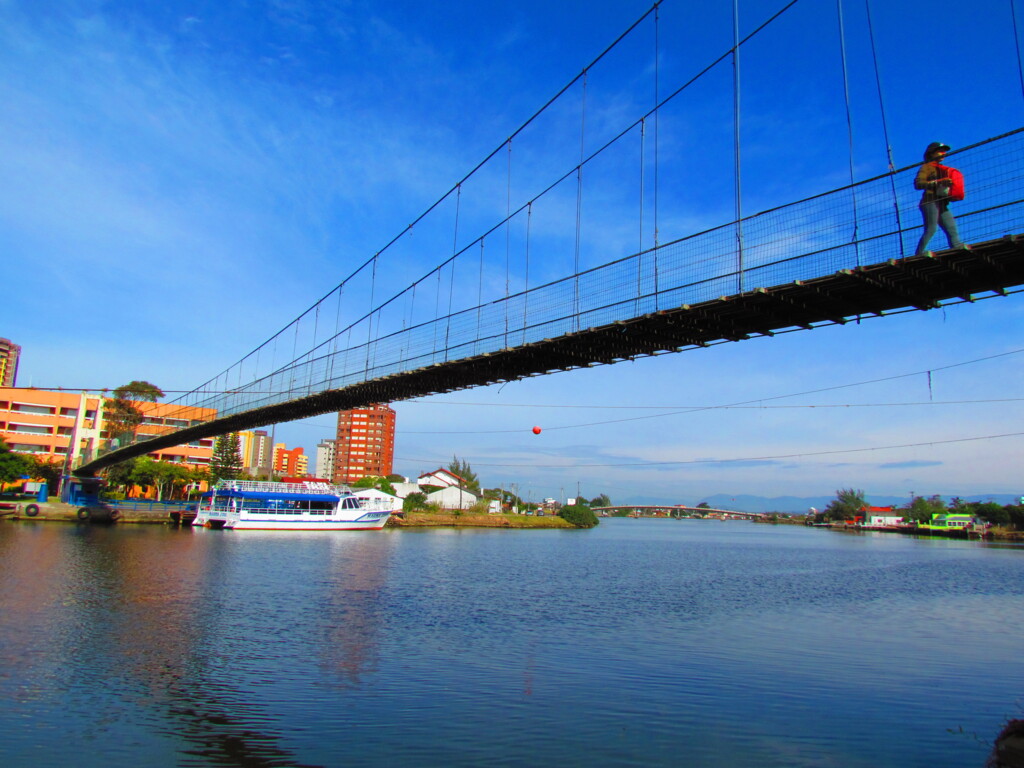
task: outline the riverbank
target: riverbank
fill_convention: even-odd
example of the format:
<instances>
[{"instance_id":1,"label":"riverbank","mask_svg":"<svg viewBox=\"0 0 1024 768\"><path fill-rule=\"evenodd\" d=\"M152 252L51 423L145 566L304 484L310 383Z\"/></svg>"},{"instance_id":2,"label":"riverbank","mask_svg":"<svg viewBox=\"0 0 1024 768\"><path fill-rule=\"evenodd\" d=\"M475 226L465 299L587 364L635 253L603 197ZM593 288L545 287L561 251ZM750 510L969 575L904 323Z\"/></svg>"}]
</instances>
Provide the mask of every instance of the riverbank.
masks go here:
<instances>
[{"instance_id":1,"label":"riverbank","mask_svg":"<svg viewBox=\"0 0 1024 768\"><path fill-rule=\"evenodd\" d=\"M552 515L482 514L477 514L451 510L439 512L413 511L407 512L400 516L392 516L385 527L402 528L425 527L473 527L496 528L537 529L575 529L575 527L560 517Z\"/></svg>"},{"instance_id":2,"label":"riverbank","mask_svg":"<svg viewBox=\"0 0 1024 768\"><path fill-rule=\"evenodd\" d=\"M875 532L890 533L922 537L948 538L965 540L978 541L1024 542L1024 532L999 527L978 531L952 528L948 529L930 529L922 527L906 526L860 526L840 524L820 524L812 527L824 528L845 533L871 533Z\"/></svg>"},{"instance_id":3,"label":"riverbank","mask_svg":"<svg viewBox=\"0 0 1024 768\"><path fill-rule=\"evenodd\" d=\"M391 528L443 527L507 528L522 529L574 529L575 527L560 517L552 515L476 514L463 511L449 510L434 513L420 510L392 516L385 526ZM118 505L117 524L180 524L182 514L190 521L194 512L188 509L188 501L180 504ZM0 510L0 520L40 522L80 522L79 508L58 502L33 503L36 508L35 514L28 514L26 504L16 504L17 509Z\"/></svg>"},{"instance_id":4,"label":"riverbank","mask_svg":"<svg viewBox=\"0 0 1024 768\"><path fill-rule=\"evenodd\" d=\"M1019 531L999 526L988 528L983 532L954 529L940 530L901 525L881 526L882 525L870 526L839 523L817 523L809 526L847 533L859 533L878 532L927 537L939 537L975 540L1024 543L1024 531ZM774 525L809 525L804 516L780 516L774 519L758 519L753 522Z\"/></svg>"}]
</instances>

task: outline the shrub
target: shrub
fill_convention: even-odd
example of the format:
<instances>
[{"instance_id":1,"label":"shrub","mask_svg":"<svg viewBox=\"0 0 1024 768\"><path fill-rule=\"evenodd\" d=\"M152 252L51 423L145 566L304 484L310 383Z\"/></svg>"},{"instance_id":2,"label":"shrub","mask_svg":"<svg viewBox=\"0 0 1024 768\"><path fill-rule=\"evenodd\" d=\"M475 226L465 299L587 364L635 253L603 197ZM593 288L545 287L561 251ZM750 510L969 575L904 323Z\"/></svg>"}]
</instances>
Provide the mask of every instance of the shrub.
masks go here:
<instances>
[{"instance_id":1,"label":"shrub","mask_svg":"<svg viewBox=\"0 0 1024 768\"><path fill-rule=\"evenodd\" d=\"M578 528L591 528L597 526L599 521L596 515L589 507L581 505L563 506L559 511L559 516Z\"/></svg>"},{"instance_id":2,"label":"shrub","mask_svg":"<svg viewBox=\"0 0 1024 768\"><path fill-rule=\"evenodd\" d=\"M1012 525L1018 530L1024 530L1024 506L1017 505L1007 506L1007 511Z\"/></svg>"}]
</instances>

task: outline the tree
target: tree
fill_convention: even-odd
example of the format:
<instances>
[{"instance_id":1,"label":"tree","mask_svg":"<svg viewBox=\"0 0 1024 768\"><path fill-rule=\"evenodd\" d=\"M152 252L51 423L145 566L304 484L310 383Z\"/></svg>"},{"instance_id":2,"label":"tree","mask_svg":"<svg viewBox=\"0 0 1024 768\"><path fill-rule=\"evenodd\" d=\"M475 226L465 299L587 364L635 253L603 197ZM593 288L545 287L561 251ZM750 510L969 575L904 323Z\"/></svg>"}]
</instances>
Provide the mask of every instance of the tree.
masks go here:
<instances>
[{"instance_id":1,"label":"tree","mask_svg":"<svg viewBox=\"0 0 1024 768\"><path fill-rule=\"evenodd\" d=\"M1018 505L1010 505L1005 508L1008 514L1010 522L1017 530L1024 530L1024 506Z\"/></svg>"},{"instance_id":2,"label":"tree","mask_svg":"<svg viewBox=\"0 0 1024 768\"><path fill-rule=\"evenodd\" d=\"M905 512L904 518L908 521L927 522L932 519L933 514L942 514L946 512L946 507L940 496L934 495L928 498L921 496L915 496L909 504L904 508Z\"/></svg>"},{"instance_id":3,"label":"tree","mask_svg":"<svg viewBox=\"0 0 1024 768\"><path fill-rule=\"evenodd\" d=\"M403 511L408 512L425 507L427 495L420 492L414 492L407 495L403 502Z\"/></svg>"},{"instance_id":4,"label":"tree","mask_svg":"<svg viewBox=\"0 0 1024 768\"><path fill-rule=\"evenodd\" d=\"M475 472L471 468L468 462L460 461L457 457L453 456L452 462L448 465L447 469L454 474L459 476L463 480L462 487L478 496L481 495L480 484L479 480Z\"/></svg>"},{"instance_id":5,"label":"tree","mask_svg":"<svg viewBox=\"0 0 1024 768\"><path fill-rule=\"evenodd\" d=\"M132 477L138 457L133 458L111 465L104 470L104 476L107 482L109 488L127 487L134 484Z\"/></svg>"},{"instance_id":6,"label":"tree","mask_svg":"<svg viewBox=\"0 0 1024 768\"><path fill-rule=\"evenodd\" d=\"M242 472L242 460L240 452L240 441L237 433L230 433L216 438L209 468L209 472L212 482L237 479Z\"/></svg>"},{"instance_id":7,"label":"tree","mask_svg":"<svg viewBox=\"0 0 1024 768\"><path fill-rule=\"evenodd\" d=\"M0 484L12 482L29 473L29 464L26 458L10 450L4 441L0 438Z\"/></svg>"},{"instance_id":8,"label":"tree","mask_svg":"<svg viewBox=\"0 0 1024 768\"><path fill-rule=\"evenodd\" d=\"M45 481L47 484L49 492L54 492L57 488L63 474L63 463L60 459L55 461L35 456L25 457L28 468L28 472L33 478Z\"/></svg>"},{"instance_id":9,"label":"tree","mask_svg":"<svg viewBox=\"0 0 1024 768\"><path fill-rule=\"evenodd\" d=\"M1008 525L1011 521L1011 516L1008 508L993 502L984 502L972 505L973 509L963 511L969 512L980 518L985 520L993 525L1000 526Z\"/></svg>"},{"instance_id":10,"label":"tree","mask_svg":"<svg viewBox=\"0 0 1024 768\"><path fill-rule=\"evenodd\" d=\"M696 505L697 510L698 509L710 509L710 505L705 501L702 501Z\"/></svg>"},{"instance_id":11,"label":"tree","mask_svg":"<svg viewBox=\"0 0 1024 768\"><path fill-rule=\"evenodd\" d=\"M108 439L118 440L120 445L130 442L144 419L144 413L136 403L141 402L154 402L164 396L164 392L151 383L144 381L132 381L113 390L114 397L106 400L104 404L104 418L107 427Z\"/></svg>"},{"instance_id":12,"label":"tree","mask_svg":"<svg viewBox=\"0 0 1024 768\"><path fill-rule=\"evenodd\" d=\"M158 461L147 456L138 458L131 476L132 482L142 485L149 485L154 487L157 493L157 500L162 501L166 492L173 491L176 486L184 486L190 479L190 470L182 465L168 462Z\"/></svg>"},{"instance_id":13,"label":"tree","mask_svg":"<svg viewBox=\"0 0 1024 768\"><path fill-rule=\"evenodd\" d=\"M590 507L610 507L612 503L610 498L607 494L603 493L589 501Z\"/></svg>"},{"instance_id":14,"label":"tree","mask_svg":"<svg viewBox=\"0 0 1024 768\"><path fill-rule=\"evenodd\" d=\"M852 520L867 506L864 490L842 489L836 491L836 498L830 502L824 511L824 517L829 520Z\"/></svg>"},{"instance_id":15,"label":"tree","mask_svg":"<svg viewBox=\"0 0 1024 768\"><path fill-rule=\"evenodd\" d=\"M576 504L562 507L559 511L558 515L578 528L591 528L598 525L599 521L596 515L588 506Z\"/></svg>"}]
</instances>

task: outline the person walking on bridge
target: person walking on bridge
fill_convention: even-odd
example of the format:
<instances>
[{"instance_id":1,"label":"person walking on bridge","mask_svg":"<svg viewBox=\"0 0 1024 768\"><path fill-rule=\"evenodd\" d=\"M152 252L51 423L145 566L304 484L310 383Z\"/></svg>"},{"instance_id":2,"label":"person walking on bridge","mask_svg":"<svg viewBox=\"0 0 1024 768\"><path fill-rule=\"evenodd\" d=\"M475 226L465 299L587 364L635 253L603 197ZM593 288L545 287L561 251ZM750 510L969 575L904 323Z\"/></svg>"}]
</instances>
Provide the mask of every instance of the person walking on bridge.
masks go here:
<instances>
[{"instance_id":1,"label":"person walking on bridge","mask_svg":"<svg viewBox=\"0 0 1024 768\"><path fill-rule=\"evenodd\" d=\"M949 210L949 193L951 184L942 165L942 161L950 150L949 146L940 142L932 142L925 150L923 163L919 170L914 183L915 188L924 191L919 205L924 221L924 231L916 249L916 255L925 255L928 244L940 225L947 238L950 249L963 248L953 214Z\"/></svg>"}]
</instances>

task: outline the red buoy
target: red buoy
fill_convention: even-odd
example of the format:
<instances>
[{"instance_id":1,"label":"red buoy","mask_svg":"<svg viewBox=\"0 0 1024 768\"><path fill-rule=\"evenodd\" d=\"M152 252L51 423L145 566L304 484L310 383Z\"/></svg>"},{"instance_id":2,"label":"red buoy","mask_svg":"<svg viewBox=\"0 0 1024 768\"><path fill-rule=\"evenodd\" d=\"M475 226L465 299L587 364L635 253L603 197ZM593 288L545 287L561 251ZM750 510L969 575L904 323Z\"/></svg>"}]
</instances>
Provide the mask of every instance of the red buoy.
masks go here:
<instances>
[{"instance_id":1,"label":"red buoy","mask_svg":"<svg viewBox=\"0 0 1024 768\"><path fill-rule=\"evenodd\" d=\"M540 434L542 430L540 426L533 426L532 430L534 434Z\"/></svg>"}]
</instances>

